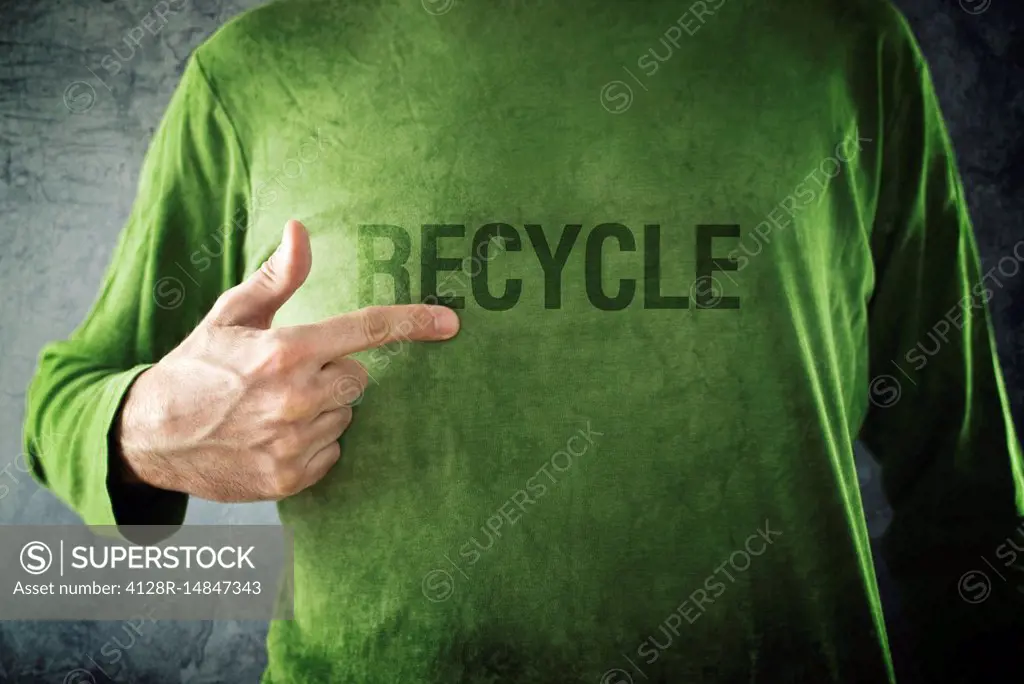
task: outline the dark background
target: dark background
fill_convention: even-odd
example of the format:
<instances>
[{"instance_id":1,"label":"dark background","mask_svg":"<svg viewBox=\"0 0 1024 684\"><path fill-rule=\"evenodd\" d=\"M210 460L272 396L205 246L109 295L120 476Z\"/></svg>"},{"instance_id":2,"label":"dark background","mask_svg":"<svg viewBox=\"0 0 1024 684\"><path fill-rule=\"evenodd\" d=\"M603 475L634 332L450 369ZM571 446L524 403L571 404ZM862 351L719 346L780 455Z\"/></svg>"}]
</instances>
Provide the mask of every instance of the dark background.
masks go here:
<instances>
[{"instance_id":1,"label":"dark background","mask_svg":"<svg viewBox=\"0 0 1024 684\"><path fill-rule=\"evenodd\" d=\"M131 57L123 39L157 3L132 0L0 0L0 273L3 327L0 331L0 486L0 524L75 524L79 520L25 474L19 446L25 391L41 344L67 335L83 316L95 294L116 237L129 212L144 151L174 89L189 53L229 18L259 3L252 0L175 0L179 10L153 35L147 32ZM928 58L958 156L986 272L1024 236L1024 6L1019 0L896 0L912 25ZM264 665L265 623L147 622L134 631L126 622L0 622L0 682L190 682L256 682ZM1024 270L1015 277L999 277L1003 285L992 301L1004 370L1020 434L1024 426ZM228 506L193 501L187 523L276 523L276 513L270 504ZM859 467L870 532L877 538L889 517L871 458L860 450ZM112 77L99 63L117 47L122 71ZM124 654L116 664L108 655L114 647ZM880 577L884 596L892 597L885 576Z\"/></svg>"}]
</instances>

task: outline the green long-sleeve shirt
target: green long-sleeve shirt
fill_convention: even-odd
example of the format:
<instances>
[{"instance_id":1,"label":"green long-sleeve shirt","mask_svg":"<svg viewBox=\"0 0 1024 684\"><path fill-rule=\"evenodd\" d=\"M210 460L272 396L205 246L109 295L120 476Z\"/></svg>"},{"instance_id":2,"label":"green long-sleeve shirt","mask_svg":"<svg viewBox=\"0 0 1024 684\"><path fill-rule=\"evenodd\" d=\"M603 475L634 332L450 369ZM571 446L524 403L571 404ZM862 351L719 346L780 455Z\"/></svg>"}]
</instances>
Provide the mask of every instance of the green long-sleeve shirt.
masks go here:
<instances>
[{"instance_id":1,"label":"green long-sleeve shirt","mask_svg":"<svg viewBox=\"0 0 1024 684\"><path fill-rule=\"evenodd\" d=\"M222 291L249 275L272 252L287 218L301 219L310 230L314 265L306 285L279 311L274 326L308 323L363 306L439 298L460 312L461 333L442 344L404 344L360 356L373 380L342 440L342 459L322 482L278 506L295 535L295 619L271 624L266 682L613 683L642 682L889 682L892 670L854 464L852 441L861 436L880 460L894 517L884 549L910 615L927 639L925 664L953 679L957 663L976 674L1020 646L1024 593L1004 551L1024 513L1024 466L1001 379L986 300L1024 259L1024 246L986 274L981 270L954 157L924 60L901 15L880 0L706 0L691 3L370 1L292 0L268 4L230 22L193 54L146 156L137 197L94 306L69 339L45 346L29 392L25 439L33 474L91 524L181 523L185 494L121 486L112 476L111 426L132 379L181 342ZM973 569L990 575L992 598L978 603L979 577Z\"/></svg>"}]
</instances>

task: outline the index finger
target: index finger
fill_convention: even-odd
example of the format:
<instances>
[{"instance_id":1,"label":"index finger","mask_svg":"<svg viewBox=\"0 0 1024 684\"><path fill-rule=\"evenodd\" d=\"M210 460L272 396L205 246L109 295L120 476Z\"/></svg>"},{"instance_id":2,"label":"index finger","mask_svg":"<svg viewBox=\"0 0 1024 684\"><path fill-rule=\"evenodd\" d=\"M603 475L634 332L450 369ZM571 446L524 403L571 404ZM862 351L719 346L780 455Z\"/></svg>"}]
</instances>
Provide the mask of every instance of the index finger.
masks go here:
<instances>
[{"instance_id":1,"label":"index finger","mask_svg":"<svg viewBox=\"0 0 1024 684\"><path fill-rule=\"evenodd\" d=\"M308 340L312 354L325 361L378 347L401 340L422 341L437 341L452 338L459 329L459 319L455 312L447 307L423 304L369 306L355 311L334 316L317 323L297 326L293 328L295 334Z\"/></svg>"}]
</instances>

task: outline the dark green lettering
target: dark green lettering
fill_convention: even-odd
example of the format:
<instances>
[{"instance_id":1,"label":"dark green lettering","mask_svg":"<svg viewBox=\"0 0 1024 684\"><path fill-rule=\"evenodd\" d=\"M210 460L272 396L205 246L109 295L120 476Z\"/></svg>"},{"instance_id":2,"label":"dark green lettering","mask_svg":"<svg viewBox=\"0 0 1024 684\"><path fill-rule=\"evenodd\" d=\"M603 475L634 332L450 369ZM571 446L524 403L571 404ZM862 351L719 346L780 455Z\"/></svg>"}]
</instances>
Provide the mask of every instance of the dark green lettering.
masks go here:
<instances>
[{"instance_id":1,"label":"dark green lettering","mask_svg":"<svg viewBox=\"0 0 1024 684\"><path fill-rule=\"evenodd\" d=\"M738 271L738 262L734 259L712 257L712 240L717 237L740 237L740 225L702 224L697 226L697 279L695 285L695 294L696 308L731 309L740 309L739 297L726 297L715 291L716 279L712 278L715 271Z\"/></svg>"},{"instance_id":2,"label":"dark green lettering","mask_svg":"<svg viewBox=\"0 0 1024 684\"><path fill-rule=\"evenodd\" d=\"M618 294L611 298L602 291L602 249L605 239L616 237L621 251L636 251L636 243L633 234L626 226L616 223L605 223L599 225L592 230L588 238L586 248L586 289L589 300L597 309L611 311L624 309L629 305L635 295L636 285L635 279L621 279Z\"/></svg>"},{"instance_id":3,"label":"dark green lettering","mask_svg":"<svg viewBox=\"0 0 1024 684\"><path fill-rule=\"evenodd\" d=\"M421 288L420 297L421 301L431 300L454 309L464 309L464 296L440 296L437 291L437 275L439 271L457 271L462 269L462 259L456 258L443 258L438 256L438 239L442 237L463 237L465 233L465 226L460 224L435 224L422 226L421 265Z\"/></svg>"},{"instance_id":4,"label":"dark green lettering","mask_svg":"<svg viewBox=\"0 0 1024 684\"><path fill-rule=\"evenodd\" d=\"M561 274L568 259L569 254L582 228L582 224L565 225L553 255L542 228L539 224L526 224L525 228L545 274L545 309L558 309L561 305Z\"/></svg>"},{"instance_id":5,"label":"dark green lettering","mask_svg":"<svg viewBox=\"0 0 1024 684\"><path fill-rule=\"evenodd\" d=\"M400 226L381 224L383 225L359 225L358 230L358 254L360 265L360 277L359 292L360 306L368 306L374 303L374 283L376 274L390 275L393 279L396 304L411 304L410 289L410 276L404 265L408 260L411 253L411 242L409 234ZM376 259L374 253L374 243L375 239L389 239L393 246L392 255L386 259Z\"/></svg>"},{"instance_id":6,"label":"dark green lettering","mask_svg":"<svg viewBox=\"0 0 1024 684\"><path fill-rule=\"evenodd\" d=\"M689 305L689 299L687 295L663 296L660 292L661 267L660 260L660 242L661 226L657 224L649 224L645 226L644 239L644 309L687 309Z\"/></svg>"},{"instance_id":7,"label":"dark green lettering","mask_svg":"<svg viewBox=\"0 0 1024 684\"><path fill-rule=\"evenodd\" d=\"M522 287L522 279L507 279L504 294L498 297L493 296L488 289L488 266L490 241L494 238L502 238L503 251L520 251L522 246L519 233L513 226L503 223L491 223L483 226L474 234L472 251L473 259L478 261L479 267L472 275L472 288L476 301L483 309L493 311L502 311L512 308L520 298Z\"/></svg>"}]
</instances>

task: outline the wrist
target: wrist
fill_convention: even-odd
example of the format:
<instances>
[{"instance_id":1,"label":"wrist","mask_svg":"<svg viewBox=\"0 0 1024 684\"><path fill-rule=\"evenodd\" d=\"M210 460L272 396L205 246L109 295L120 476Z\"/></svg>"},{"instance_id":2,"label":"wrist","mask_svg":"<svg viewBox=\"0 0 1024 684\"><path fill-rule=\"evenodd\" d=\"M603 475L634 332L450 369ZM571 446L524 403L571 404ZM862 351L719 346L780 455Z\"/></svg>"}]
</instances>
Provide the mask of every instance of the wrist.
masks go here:
<instances>
[{"instance_id":1,"label":"wrist","mask_svg":"<svg viewBox=\"0 0 1024 684\"><path fill-rule=\"evenodd\" d=\"M152 427L144 424L149 411L145 408L150 376L153 370L151 367L139 375L128 389L115 417L110 437L110 454L108 466L111 482L122 485L135 486L147 485L162 486L153 481L153 469L150 465L154 457L151 442L148 436L154 434Z\"/></svg>"}]
</instances>

